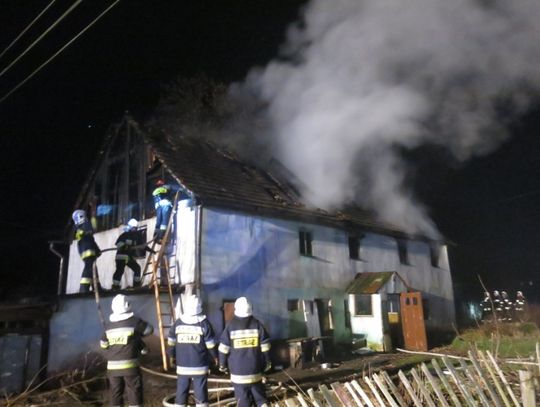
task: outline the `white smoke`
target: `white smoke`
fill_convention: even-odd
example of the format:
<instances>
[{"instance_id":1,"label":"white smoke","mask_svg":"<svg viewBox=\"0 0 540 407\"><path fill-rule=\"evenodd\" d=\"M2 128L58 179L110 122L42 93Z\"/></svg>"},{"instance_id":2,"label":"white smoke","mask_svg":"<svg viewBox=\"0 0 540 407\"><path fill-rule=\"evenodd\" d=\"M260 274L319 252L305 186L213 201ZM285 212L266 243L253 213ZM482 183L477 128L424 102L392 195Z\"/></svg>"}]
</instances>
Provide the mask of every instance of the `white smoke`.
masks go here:
<instances>
[{"instance_id":1,"label":"white smoke","mask_svg":"<svg viewBox=\"0 0 540 407\"><path fill-rule=\"evenodd\" d=\"M245 82L232 91L255 94L266 103L271 129L268 142L279 160L302 180L306 187L301 193L316 206L330 209L354 202L375 210L382 219L400 225L411 233L420 232L436 236L436 230L422 206L418 204L404 186L405 168L399 154L399 147L412 148L425 143L441 144L461 160L492 151L505 137L504 122L526 109L533 91L540 85L540 5L539 0L482 1L458 0L314 0L306 8L302 23L290 30L283 58L251 72Z\"/></svg>"}]
</instances>

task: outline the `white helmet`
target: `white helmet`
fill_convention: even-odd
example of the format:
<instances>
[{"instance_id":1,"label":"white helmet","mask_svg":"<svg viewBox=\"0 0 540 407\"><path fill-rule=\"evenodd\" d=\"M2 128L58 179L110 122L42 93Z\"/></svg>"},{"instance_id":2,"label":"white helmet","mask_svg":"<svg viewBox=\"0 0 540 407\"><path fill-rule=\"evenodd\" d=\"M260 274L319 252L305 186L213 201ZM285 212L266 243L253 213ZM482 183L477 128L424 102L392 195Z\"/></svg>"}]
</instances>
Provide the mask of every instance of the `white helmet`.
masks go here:
<instances>
[{"instance_id":1,"label":"white helmet","mask_svg":"<svg viewBox=\"0 0 540 407\"><path fill-rule=\"evenodd\" d=\"M127 225L129 229L135 229L137 228L139 223L136 219L133 218L128 221Z\"/></svg>"},{"instance_id":2,"label":"white helmet","mask_svg":"<svg viewBox=\"0 0 540 407\"><path fill-rule=\"evenodd\" d=\"M83 224L86 220L86 214L84 210L78 209L73 212L72 217L73 221L75 225L79 225Z\"/></svg>"},{"instance_id":3,"label":"white helmet","mask_svg":"<svg viewBox=\"0 0 540 407\"><path fill-rule=\"evenodd\" d=\"M198 297L194 295L193 295L189 297L188 297L185 303L184 307L184 311L183 315L188 316L196 316L201 314L202 312L202 305Z\"/></svg>"},{"instance_id":4,"label":"white helmet","mask_svg":"<svg viewBox=\"0 0 540 407\"><path fill-rule=\"evenodd\" d=\"M112 312L115 314L123 314L127 313L131 311L131 305L128 301L126 296L122 294L117 294L113 299L111 305Z\"/></svg>"},{"instance_id":5,"label":"white helmet","mask_svg":"<svg viewBox=\"0 0 540 407\"><path fill-rule=\"evenodd\" d=\"M523 295L522 291L517 291L517 296L523 296Z\"/></svg>"},{"instance_id":6,"label":"white helmet","mask_svg":"<svg viewBox=\"0 0 540 407\"><path fill-rule=\"evenodd\" d=\"M247 299L246 297L240 297L235 301L234 308L234 312L235 316L243 318L243 317L247 317L252 315L252 307L250 303Z\"/></svg>"},{"instance_id":7,"label":"white helmet","mask_svg":"<svg viewBox=\"0 0 540 407\"><path fill-rule=\"evenodd\" d=\"M499 296L499 291L498 290L494 290L493 295L495 296Z\"/></svg>"}]
</instances>

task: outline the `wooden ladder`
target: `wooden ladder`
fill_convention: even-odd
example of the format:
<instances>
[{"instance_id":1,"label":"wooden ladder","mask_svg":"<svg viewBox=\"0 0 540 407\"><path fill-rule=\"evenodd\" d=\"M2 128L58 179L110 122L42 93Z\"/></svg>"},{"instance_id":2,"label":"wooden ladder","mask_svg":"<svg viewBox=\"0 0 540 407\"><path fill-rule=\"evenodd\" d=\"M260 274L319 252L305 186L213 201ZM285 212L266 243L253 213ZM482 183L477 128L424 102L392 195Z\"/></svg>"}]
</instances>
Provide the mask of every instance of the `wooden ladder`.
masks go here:
<instances>
[{"instance_id":1,"label":"wooden ladder","mask_svg":"<svg viewBox=\"0 0 540 407\"><path fill-rule=\"evenodd\" d=\"M172 285L174 280L174 276L171 277L170 272L168 253L167 247L171 236L172 226L177 209L177 202L179 194L178 192L175 197L173 207L170 215L165 233L161 241L159 250L156 255L153 252L156 245L156 239L152 245L152 251L145 265L142 275L143 277L148 274L151 274L151 280L149 286L153 287L156 312L159 328L160 345L162 358L162 363L164 371L168 371L169 365L167 354L167 340L169 328L174 324L175 320L174 298ZM172 248L173 254L170 256L176 258L176 242ZM166 282L160 280L158 276L158 270L161 271L161 278L165 277ZM151 264L151 273L146 272Z\"/></svg>"}]
</instances>

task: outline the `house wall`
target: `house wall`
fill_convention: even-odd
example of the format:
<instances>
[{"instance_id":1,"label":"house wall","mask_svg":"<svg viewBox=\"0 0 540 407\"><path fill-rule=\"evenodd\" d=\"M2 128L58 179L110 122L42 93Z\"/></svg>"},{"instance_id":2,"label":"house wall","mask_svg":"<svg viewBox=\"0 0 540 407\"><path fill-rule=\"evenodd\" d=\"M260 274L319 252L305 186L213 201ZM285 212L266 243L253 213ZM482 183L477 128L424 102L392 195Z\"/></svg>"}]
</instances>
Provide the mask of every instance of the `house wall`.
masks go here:
<instances>
[{"instance_id":1,"label":"house wall","mask_svg":"<svg viewBox=\"0 0 540 407\"><path fill-rule=\"evenodd\" d=\"M368 346L374 350L383 351L384 349L384 344L383 335L384 333L381 296L380 294L371 294L372 306L372 315L368 316L367 315L357 316L355 314L355 296L351 294L349 297L349 303L351 319L351 329L353 333L365 335Z\"/></svg>"},{"instance_id":2,"label":"house wall","mask_svg":"<svg viewBox=\"0 0 540 407\"><path fill-rule=\"evenodd\" d=\"M98 369L103 362L103 355L99 344L103 331L94 297L67 296L59 299L59 309L53 315L50 321L50 333L47 372L48 376L75 368ZM150 349L149 358L156 358L160 353L158 326L153 292L128 296L134 313L154 326L154 333L144 340ZM110 314L112 295L108 293L101 297L100 305L106 320Z\"/></svg>"},{"instance_id":3,"label":"house wall","mask_svg":"<svg viewBox=\"0 0 540 407\"><path fill-rule=\"evenodd\" d=\"M204 208L202 231L202 273L203 293L210 319L218 332L223 328L222 306L223 300L232 300L244 294L253 302L254 314L266 324L274 339L291 337L302 331L299 327L302 316L298 311L291 313L287 310L287 299L311 300L320 299L331 299L333 306L334 336L336 341L350 341L350 329L345 327L345 289L358 272L397 271L405 278L409 285L423 291L431 300L433 326L449 327L454 318L451 279L446 260L441 257L441 268L431 268L428 244L421 242L412 242L409 246L411 266L399 265L396 240L390 237L367 232L361 242L361 260L349 259L348 235L345 231L323 226L290 221L250 216L219 209ZM298 232L301 227L313 233L313 256L302 256L299 252ZM304 322L310 327L309 317L304 314Z\"/></svg>"},{"instance_id":4,"label":"house wall","mask_svg":"<svg viewBox=\"0 0 540 407\"><path fill-rule=\"evenodd\" d=\"M191 200L187 199L179 202L175 222L176 244L171 250L177 255L170 257L172 264L177 262L178 270L175 274L175 282L180 283L180 274L185 279L193 280L195 265L195 209L191 204ZM66 294L79 293L80 280L84 265L78 253L77 242L73 241L70 247L66 287ZM112 285L112 278L116 268L115 261L116 250L111 250L103 253L97 260L97 267L100 282L105 289L110 289ZM123 231L123 226L118 228L108 230L94 234L96 242L101 249L115 248L115 243L118 237ZM122 288L133 286L133 272L126 265L121 282ZM147 239L151 241L154 231L155 217L140 221L140 226L147 225ZM146 275L143 280L143 286L149 283L151 275ZM139 264L143 269L146 259L137 259Z\"/></svg>"}]
</instances>

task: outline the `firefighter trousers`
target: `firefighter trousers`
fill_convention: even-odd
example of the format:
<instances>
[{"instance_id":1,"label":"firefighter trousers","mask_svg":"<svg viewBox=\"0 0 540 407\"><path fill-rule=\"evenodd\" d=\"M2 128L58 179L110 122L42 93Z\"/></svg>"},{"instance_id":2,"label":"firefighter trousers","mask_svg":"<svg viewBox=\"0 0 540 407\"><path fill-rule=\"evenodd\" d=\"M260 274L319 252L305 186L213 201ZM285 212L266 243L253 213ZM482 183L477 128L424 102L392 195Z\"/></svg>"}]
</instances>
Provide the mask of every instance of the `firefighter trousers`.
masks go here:
<instances>
[{"instance_id":1,"label":"firefighter trousers","mask_svg":"<svg viewBox=\"0 0 540 407\"><path fill-rule=\"evenodd\" d=\"M121 281L124 271L126 264L133 272L133 286L137 286L140 285L141 279L141 268L137 261L133 257L129 256L127 260L122 259L116 260L116 270L113 276L113 286L120 286Z\"/></svg>"},{"instance_id":2,"label":"firefighter trousers","mask_svg":"<svg viewBox=\"0 0 540 407\"><path fill-rule=\"evenodd\" d=\"M143 406L143 393L142 378L140 374L129 376L113 376L109 375L110 395L110 405L114 407L119 406L124 406L123 399L124 389L126 392L126 398L130 407Z\"/></svg>"},{"instance_id":3,"label":"firefighter trousers","mask_svg":"<svg viewBox=\"0 0 540 407\"><path fill-rule=\"evenodd\" d=\"M250 407L252 404L252 399L257 407L267 406L267 403L265 387L261 380L260 382L245 384L241 384L233 383L235 399L236 399L238 407Z\"/></svg>"},{"instance_id":4,"label":"firefighter trousers","mask_svg":"<svg viewBox=\"0 0 540 407\"><path fill-rule=\"evenodd\" d=\"M187 401L189 393L190 382L194 383L193 384L193 390L195 398L196 405L204 404L208 403L208 398L207 375L193 375L195 376L177 375L177 389L176 394L175 405L187 405Z\"/></svg>"},{"instance_id":5,"label":"firefighter trousers","mask_svg":"<svg viewBox=\"0 0 540 407\"><path fill-rule=\"evenodd\" d=\"M84 292L89 292L91 286L93 282L93 268L96 257L92 256L91 257L87 257L83 260L84 264L83 272L82 273L80 283L80 288L79 292L83 293Z\"/></svg>"}]
</instances>

